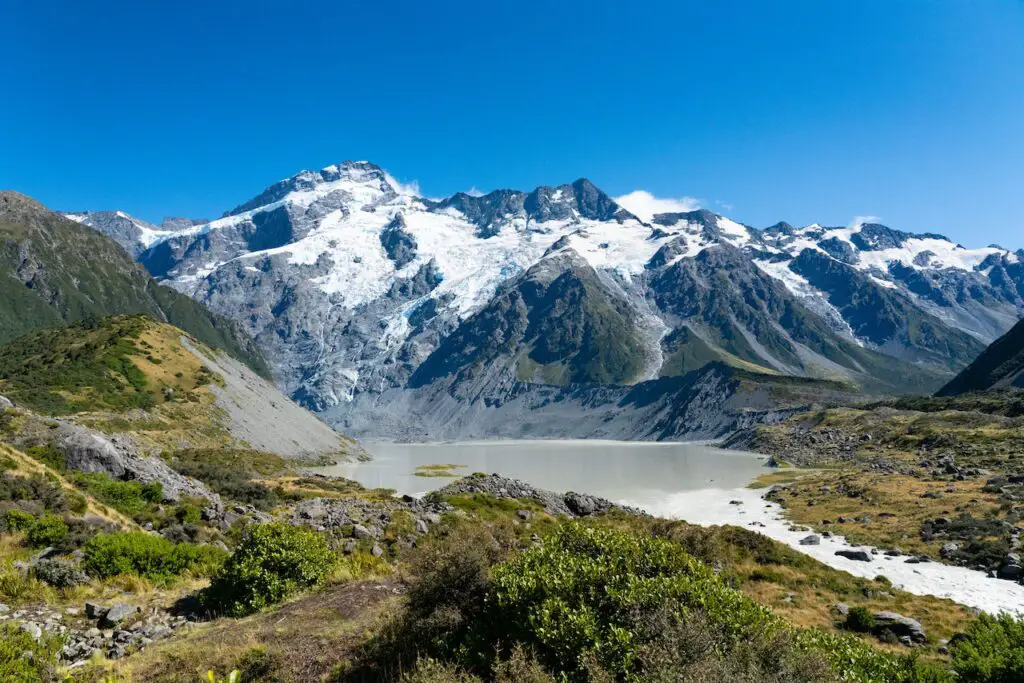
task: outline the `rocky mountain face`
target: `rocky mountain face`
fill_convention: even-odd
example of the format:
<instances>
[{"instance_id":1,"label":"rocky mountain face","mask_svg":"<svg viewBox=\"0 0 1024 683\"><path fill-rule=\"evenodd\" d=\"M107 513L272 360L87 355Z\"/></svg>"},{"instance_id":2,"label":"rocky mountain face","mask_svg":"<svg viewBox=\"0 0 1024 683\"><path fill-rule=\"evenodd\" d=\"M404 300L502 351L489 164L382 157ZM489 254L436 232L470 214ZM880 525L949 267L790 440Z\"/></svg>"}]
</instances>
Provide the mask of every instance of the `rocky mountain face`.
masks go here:
<instances>
[{"instance_id":1,"label":"rocky mountain face","mask_svg":"<svg viewBox=\"0 0 1024 683\"><path fill-rule=\"evenodd\" d=\"M998 389L1024 389L1024 319L1003 336L990 345L977 359L940 390L939 396L952 396L970 392L987 391Z\"/></svg>"},{"instance_id":2,"label":"rocky mountain face","mask_svg":"<svg viewBox=\"0 0 1024 683\"><path fill-rule=\"evenodd\" d=\"M124 314L144 314L180 327L209 345L226 351L264 375L270 374L260 351L233 320L213 314L199 303L171 288L160 285L114 241L83 225L48 210L36 201L14 192L0 192L0 344L36 328L55 326L84 319Z\"/></svg>"},{"instance_id":3,"label":"rocky mountain face","mask_svg":"<svg viewBox=\"0 0 1024 683\"><path fill-rule=\"evenodd\" d=\"M133 256L137 257L147 248L156 242L197 223L188 219L174 218L166 218L160 227L133 217L121 211L88 211L79 213L71 212L62 213L64 217L90 227L112 239Z\"/></svg>"},{"instance_id":4,"label":"rocky mountain face","mask_svg":"<svg viewBox=\"0 0 1024 683\"><path fill-rule=\"evenodd\" d=\"M461 193L440 200L421 197L370 162L347 162L287 178L210 223L176 227L172 234L129 248L154 276L243 325L269 357L280 386L295 399L358 433L391 436L414 433L460 435L476 428L441 429L458 415L473 415L496 434L504 415L518 423L509 430L529 436L536 405L605 391L611 394L682 376L716 362L758 372L828 379L875 392L932 391L962 369L1024 313L1024 253L993 247L969 250L935 234L913 235L870 223L841 228L779 224L760 231L704 210L639 219L587 180L525 192L501 189L479 197ZM492 423L474 409L496 412Z\"/></svg>"}]
</instances>

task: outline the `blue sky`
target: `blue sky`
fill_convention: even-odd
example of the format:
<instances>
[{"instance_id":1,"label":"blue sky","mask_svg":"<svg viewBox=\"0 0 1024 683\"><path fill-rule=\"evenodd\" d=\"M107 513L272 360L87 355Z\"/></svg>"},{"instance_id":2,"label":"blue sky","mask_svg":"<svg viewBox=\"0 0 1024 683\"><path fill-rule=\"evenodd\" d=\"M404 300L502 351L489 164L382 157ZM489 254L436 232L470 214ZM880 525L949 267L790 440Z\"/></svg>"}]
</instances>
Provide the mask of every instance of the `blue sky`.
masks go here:
<instances>
[{"instance_id":1,"label":"blue sky","mask_svg":"<svg viewBox=\"0 0 1024 683\"><path fill-rule=\"evenodd\" d=\"M867 214L903 230L942 232L966 244L1024 247L1024 4L1018 0L906 0L707 2L300 2L34 2L7 3L0 55L0 188L17 189L61 210L120 208L152 221L171 214L213 218L284 177L346 159L369 159L433 197L464 189L531 188L586 176L614 196L641 189L663 198L693 197L702 205L759 228L775 222L842 224Z\"/></svg>"}]
</instances>

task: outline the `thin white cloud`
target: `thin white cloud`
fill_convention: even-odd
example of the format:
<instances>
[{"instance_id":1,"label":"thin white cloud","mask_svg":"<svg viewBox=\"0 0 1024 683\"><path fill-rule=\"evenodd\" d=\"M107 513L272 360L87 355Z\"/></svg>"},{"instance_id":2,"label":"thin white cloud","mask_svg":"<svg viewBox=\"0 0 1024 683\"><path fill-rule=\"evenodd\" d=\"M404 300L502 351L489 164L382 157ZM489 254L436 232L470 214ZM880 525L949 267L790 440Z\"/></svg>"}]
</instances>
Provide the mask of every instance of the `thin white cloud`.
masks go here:
<instances>
[{"instance_id":1,"label":"thin white cloud","mask_svg":"<svg viewBox=\"0 0 1024 683\"><path fill-rule=\"evenodd\" d=\"M485 193L479 189L475 186L472 186L470 189L465 191L465 195L466 194L473 197L479 197L484 195Z\"/></svg>"},{"instance_id":2,"label":"thin white cloud","mask_svg":"<svg viewBox=\"0 0 1024 683\"><path fill-rule=\"evenodd\" d=\"M859 229L864 223L876 223L881 219L876 216L855 216L847 227L853 230Z\"/></svg>"},{"instance_id":3,"label":"thin white cloud","mask_svg":"<svg viewBox=\"0 0 1024 683\"><path fill-rule=\"evenodd\" d=\"M660 213L677 213L693 211L700 208L700 201L692 197L668 198L659 198L644 190L636 190L627 194L614 198L615 202L644 221L650 221L653 216Z\"/></svg>"},{"instance_id":4,"label":"thin white cloud","mask_svg":"<svg viewBox=\"0 0 1024 683\"><path fill-rule=\"evenodd\" d=\"M385 172L385 179L399 194L406 195L410 195L416 197L421 197L421 191L418 182L414 180L407 183L403 183L399 181L391 175Z\"/></svg>"}]
</instances>

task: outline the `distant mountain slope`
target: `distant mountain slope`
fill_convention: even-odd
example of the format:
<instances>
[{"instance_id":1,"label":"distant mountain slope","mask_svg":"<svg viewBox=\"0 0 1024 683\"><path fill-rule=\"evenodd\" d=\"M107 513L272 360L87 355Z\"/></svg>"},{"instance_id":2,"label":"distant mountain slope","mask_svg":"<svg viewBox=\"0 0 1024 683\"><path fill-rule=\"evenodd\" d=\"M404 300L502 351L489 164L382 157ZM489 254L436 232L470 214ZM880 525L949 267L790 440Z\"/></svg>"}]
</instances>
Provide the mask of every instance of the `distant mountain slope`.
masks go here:
<instances>
[{"instance_id":1,"label":"distant mountain slope","mask_svg":"<svg viewBox=\"0 0 1024 683\"><path fill-rule=\"evenodd\" d=\"M114 240L134 257L156 242L171 235L178 229L188 227L191 223L181 224L172 222L169 227L159 227L131 216L121 211L89 211L85 212L68 212L61 214L66 218L88 226Z\"/></svg>"},{"instance_id":2,"label":"distant mountain slope","mask_svg":"<svg viewBox=\"0 0 1024 683\"><path fill-rule=\"evenodd\" d=\"M501 402L509 387L615 386L681 376L715 362L758 372L836 380L876 393L934 392L1024 314L1024 254L997 247L969 249L934 234L910 234L872 223L833 228L779 224L759 230L705 210L637 217L586 179L524 191L503 189L480 195L460 193L441 199L424 198L370 162L346 162L285 178L211 223L178 226L140 252L139 259L154 276L243 325L273 362L275 377L287 395L343 424L375 425L359 415L377 415L388 401L399 411L401 392L428 393L431 387L468 404Z\"/></svg>"},{"instance_id":3,"label":"distant mountain slope","mask_svg":"<svg viewBox=\"0 0 1024 683\"><path fill-rule=\"evenodd\" d=\"M939 391L939 396L952 396L972 392L1011 388L1024 388L1024 319L1002 337L989 346L978 358Z\"/></svg>"},{"instance_id":4,"label":"distant mountain slope","mask_svg":"<svg viewBox=\"0 0 1024 683\"><path fill-rule=\"evenodd\" d=\"M0 192L0 344L33 329L91 318L122 314L144 314L179 327L210 346L223 349L265 376L269 376L269 371L258 348L233 321L211 313L200 304L172 289L160 285L112 240L83 225L48 210L36 201L14 192Z\"/></svg>"},{"instance_id":5,"label":"distant mountain slope","mask_svg":"<svg viewBox=\"0 0 1024 683\"><path fill-rule=\"evenodd\" d=\"M86 320L63 327L39 329L0 346L0 393L16 404L43 415L69 418L76 424L110 433L129 434L136 449L158 453L186 448L249 448L289 458L337 458L360 453L357 445L285 397L271 383L223 352L214 350L175 327L140 315Z\"/></svg>"}]
</instances>

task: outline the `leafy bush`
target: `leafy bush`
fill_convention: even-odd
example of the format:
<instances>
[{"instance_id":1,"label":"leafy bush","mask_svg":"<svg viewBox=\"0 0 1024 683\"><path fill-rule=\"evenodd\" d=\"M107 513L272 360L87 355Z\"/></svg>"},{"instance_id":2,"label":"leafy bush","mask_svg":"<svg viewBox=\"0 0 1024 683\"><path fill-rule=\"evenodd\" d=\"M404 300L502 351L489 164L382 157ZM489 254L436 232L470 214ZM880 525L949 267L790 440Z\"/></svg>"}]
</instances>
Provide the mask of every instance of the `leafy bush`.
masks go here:
<instances>
[{"instance_id":1,"label":"leafy bush","mask_svg":"<svg viewBox=\"0 0 1024 683\"><path fill-rule=\"evenodd\" d=\"M286 461L276 455L245 449L188 449L166 456L169 464L179 473L202 481L219 494L233 500L252 505L261 510L269 510L280 503L280 497L274 489L252 480L254 477L279 473L287 467Z\"/></svg>"},{"instance_id":2,"label":"leafy bush","mask_svg":"<svg viewBox=\"0 0 1024 683\"><path fill-rule=\"evenodd\" d=\"M536 649L543 661L562 668L571 677L584 681L588 658L594 658L603 669L619 680L642 680L634 667L639 653L634 616L670 604L680 616L699 610L720 628L724 641L718 645L728 650L742 641L777 633L783 625L765 608L725 585L709 568L671 542L566 523L538 547L530 550L494 570L490 622L509 638Z\"/></svg>"},{"instance_id":3,"label":"leafy bush","mask_svg":"<svg viewBox=\"0 0 1024 683\"><path fill-rule=\"evenodd\" d=\"M65 454L51 444L44 445L36 445L27 449L25 453L36 460L60 472L65 472L67 468Z\"/></svg>"},{"instance_id":4,"label":"leafy bush","mask_svg":"<svg viewBox=\"0 0 1024 683\"><path fill-rule=\"evenodd\" d=\"M89 577L74 564L64 560L41 560L33 566L32 571L35 578L56 588L66 588L84 584L89 582Z\"/></svg>"},{"instance_id":5,"label":"leafy bush","mask_svg":"<svg viewBox=\"0 0 1024 683\"><path fill-rule=\"evenodd\" d=\"M160 536L139 532L123 533L102 533L95 536L85 545L82 566L92 576L103 578L124 574L133 573L158 581L168 580L187 571L201 575L209 575L222 563L225 556L224 552L212 546L201 546L186 544L176 544Z\"/></svg>"},{"instance_id":6,"label":"leafy bush","mask_svg":"<svg viewBox=\"0 0 1024 683\"><path fill-rule=\"evenodd\" d=\"M133 518L140 516L153 505L160 502L162 495L162 486L158 483L144 485L138 482L117 480L105 473L77 473L73 479L74 483L99 501Z\"/></svg>"},{"instance_id":7,"label":"leafy bush","mask_svg":"<svg viewBox=\"0 0 1024 683\"><path fill-rule=\"evenodd\" d=\"M5 530L12 532L26 531L32 528L36 522L35 516L31 514L16 508L13 508L6 511L4 515L3 525Z\"/></svg>"},{"instance_id":8,"label":"leafy bush","mask_svg":"<svg viewBox=\"0 0 1024 683\"><path fill-rule=\"evenodd\" d=\"M953 639L951 646L951 658L953 667L962 683L1012 683L1024 681L1024 622L1004 613L996 618L984 613L969 625L965 634Z\"/></svg>"},{"instance_id":9,"label":"leafy bush","mask_svg":"<svg viewBox=\"0 0 1024 683\"><path fill-rule=\"evenodd\" d=\"M6 473L0 474L0 501L12 501L22 503L29 501L36 502L47 510L55 512L65 512L68 508L67 497L63 489L57 484L37 474L27 477Z\"/></svg>"},{"instance_id":10,"label":"leafy bush","mask_svg":"<svg viewBox=\"0 0 1024 683\"><path fill-rule=\"evenodd\" d=\"M204 602L214 611L239 616L249 614L281 601L298 590L316 585L334 568L336 558L320 534L284 523L255 524L247 530L236 550L215 577L204 597Z\"/></svg>"},{"instance_id":11,"label":"leafy bush","mask_svg":"<svg viewBox=\"0 0 1024 683\"><path fill-rule=\"evenodd\" d=\"M62 542L68 534L68 526L61 517L54 515L48 515L39 519L27 532L26 541L30 546L39 547L55 546Z\"/></svg>"},{"instance_id":12,"label":"leafy bush","mask_svg":"<svg viewBox=\"0 0 1024 683\"><path fill-rule=\"evenodd\" d=\"M845 620L844 627L852 631L862 633L868 633L874 630L876 623L873 615L870 610L862 606L858 606L850 609Z\"/></svg>"},{"instance_id":13,"label":"leafy bush","mask_svg":"<svg viewBox=\"0 0 1024 683\"><path fill-rule=\"evenodd\" d=\"M564 523L541 544L493 570L486 619L493 643L515 641L536 652L542 663L572 680L588 680L596 670L619 681L664 680L752 680L801 681L830 680L836 675L851 681L903 681L917 675L913 661L879 652L852 636L795 629L779 617L727 585L709 567L693 558L676 543L661 539L587 527L577 522Z\"/></svg>"},{"instance_id":14,"label":"leafy bush","mask_svg":"<svg viewBox=\"0 0 1024 683\"><path fill-rule=\"evenodd\" d=\"M62 645L60 639L45 634L38 642L29 634L10 624L0 625L0 681L16 681L20 683L46 683L56 679L56 659ZM31 652L31 656L24 655Z\"/></svg>"}]
</instances>

